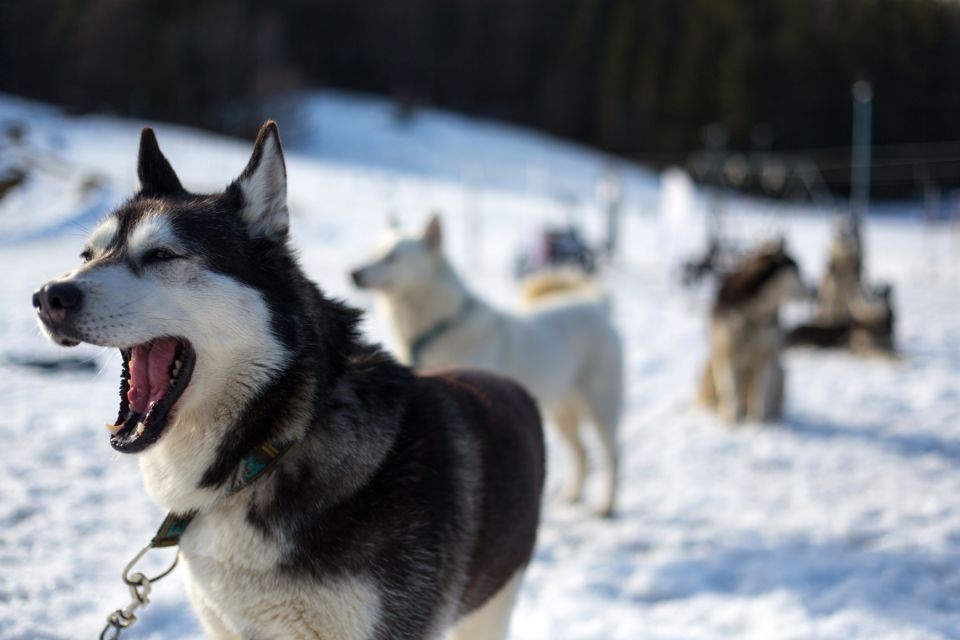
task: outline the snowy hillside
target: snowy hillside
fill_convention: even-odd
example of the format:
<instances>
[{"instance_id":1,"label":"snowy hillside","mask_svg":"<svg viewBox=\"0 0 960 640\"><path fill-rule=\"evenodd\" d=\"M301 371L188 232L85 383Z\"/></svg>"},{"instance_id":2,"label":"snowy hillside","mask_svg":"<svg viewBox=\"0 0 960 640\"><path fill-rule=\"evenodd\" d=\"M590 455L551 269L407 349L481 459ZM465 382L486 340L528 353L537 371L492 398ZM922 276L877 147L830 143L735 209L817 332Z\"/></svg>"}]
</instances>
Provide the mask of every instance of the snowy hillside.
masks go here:
<instances>
[{"instance_id":1,"label":"snowy hillside","mask_svg":"<svg viewBox=\"0 0 960 640\"><path fill-rule=\"evenodd\" d=\"M869 221L866 231L869 276L894 282L903 359L895 362L810 352L788 354L788 415L783 426L727 430L689 404L705 349L704 292L681 291L668 277L663 231L654 214L657 180L637 168L621 168L626 186L622 263L605 275L627 347L628 409L621 436L624 470L620 516L610 523L591 520L579 510L548 501L537 552L515 613L512 637L518 640L674 638L959 638L960 623L960 230L893 217ZM119 363L116 353L84 346L69 351L47 344L38 332L29 300L34 288L75 265L84 235L101 215L132 192L140 123L104 117L69 118L47 107L6 97L0 100L0 167L24 167L28 177L0 200L0 372L0 640L95 638L107 613L128 601L119 573L130 556L150 538L164 514L145 496L136 462L111 450L102 425L115 417ZM504 306L514 305L513 256L546 223L574 217L596 238L602 226L593 193L609 159L546 138L449 115L424 112L403 128L391 122L386 104L322 94L299 102L298 127L280 127L287 145L293 236L307 270L325 290L371 311L364 329L377 341L388 335L369 298L351 288L345 273L366 254L392 212L412 228L435 209L443 211L452 258L476 292ZM189 190L219 190L243 168L252 143L159 124L159 142ZM831 225L825 213L742 201L735 205L727 228L745 240L784 232L811 281L820 275ZM129 638L201 638L177 574L158 585ZM94 366L55 374L16 365L16 361L40 356L81 356ZM562 452L551 446L548 492L555 495L565 470ZM14 145L7 134L16 123L22 139Z\"/></svg>"},{"instance_id":2,"label":"snowy hillside","mask_svg":"<svg viewBox=\"0 0 960 640\"><path fill-rule=\"evenodd\" d=\"M270 111L270 117L288 117L292 126L288 127L289 148L315 158L361 168L375 168L406 174L424 175L441 180L518 191L554 191L567 198L593 196L599 176L612 170L618 171L627 189L635 196L647 196L655 187L655 180L650 173L583 147L510 125L472 119L452 113L423 108L416 109L405 119L399 119L396 107L384 99L331 92L294 94L278 102Z\"/></svg>"}]
</instances>

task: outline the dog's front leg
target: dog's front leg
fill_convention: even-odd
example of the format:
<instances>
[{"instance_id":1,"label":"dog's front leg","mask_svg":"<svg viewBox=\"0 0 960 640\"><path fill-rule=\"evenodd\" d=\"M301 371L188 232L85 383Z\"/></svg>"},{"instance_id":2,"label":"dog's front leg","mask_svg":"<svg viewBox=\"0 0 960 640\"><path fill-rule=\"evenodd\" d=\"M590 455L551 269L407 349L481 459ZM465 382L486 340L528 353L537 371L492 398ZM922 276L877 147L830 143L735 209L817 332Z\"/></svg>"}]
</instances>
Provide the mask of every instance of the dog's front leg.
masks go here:
<instances>
[{"instance_id":1,"label":"dog's front leg","mask_svg":"<svg viewBox=\"0 0 960 640\"><path fill-rule=\"evenodd\" d=\"M762 365L750 371L747 382L747 416L749 420L757 422L769 422L779 419L783 380L781 367L775 360L769 360Z\"/></svg>"},{"instance_id":2,"label":"dog's front leg","mask_svg":"<svg viewBox=\"0 0 960 640\"><path fill-rule=\"evenodd\" d=\"M708 358L701 377L701 381L697 397L697 403L702 407L706 409L713 410L717 408L718 399L712 358Z\"/></svg>"},{"instance_id":3,"label":"dog's front leg","mask_svg":"<svg viewBox=\"0 0 960 640\"><path fill-rule=\"evenodd\" d=\"M745 405L747 419L752 422L762 422L766 420L768 404L768 391L770 383L770 366L764 363L759 366L754 365L750 367L745 378L743 401Z\"/></svg>"},{"instance_id":4,"label":"dog's front leg","mask_svg":"<svg viewBox=\"0 0 960 640\"><path fill-rule=\"evenodd\" d=\"M784 370L782 364L778 359L774 359L770 364L764 391L764 401L765 399L763 418L764 421L778 421L782 418L785 380L784 379Z\"/></svg>"},{"instance_id":5,"label":"dog's front leg","mask_svg":"<svg viewBox=\"0 0 960 640\"><path fill-rule=\"evenodd\" d=\"M743 405L742 401L743 389L743 383L728 353L712 358L712 368L718 398L717 409L720 418L729 425L734 425L743 414Z\"/></svg>"}]
</instances>

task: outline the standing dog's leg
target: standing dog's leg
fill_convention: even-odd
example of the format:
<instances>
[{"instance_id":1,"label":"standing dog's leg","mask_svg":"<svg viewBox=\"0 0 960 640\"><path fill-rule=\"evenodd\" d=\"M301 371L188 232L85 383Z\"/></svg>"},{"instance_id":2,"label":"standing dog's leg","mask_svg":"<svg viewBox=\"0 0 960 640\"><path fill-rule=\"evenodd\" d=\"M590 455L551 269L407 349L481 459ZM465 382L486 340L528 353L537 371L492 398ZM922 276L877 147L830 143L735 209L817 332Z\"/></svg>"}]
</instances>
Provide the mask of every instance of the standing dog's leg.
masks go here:
<instances>
[{"instance_id":1,"label":"standing dog's leg","mask_svg":"<svg viewBox=\"0 0 960 640\"><path fill-rule=\"evenodd\" d=\"M767 419L769 400L769 390L771 382L771 369L768 362L753 363L748 371L745 397L747 417L751 422L763 422Z\"/></svg>"},{"instance_id":2,"label":"standing dog's leg","mask_svg":"<svg viewBox=\"0 0 960 640\"><path fill-rule=\"evenodd\" d=\"M728 357L714 357L712 361L713 375L718 397L717 409L720 417L729 425L735 424L742 414L740 404L740 399L742 394L741 385L742 381L738 380L738 376L734 366Z\"/></svg>"},{"instance_id":3,"label":"standing dog's leg","mask_svg":"<svg viewBox=\"0 0 960 640\"><path fill-rule=\"evenodd\" d=\"M717 389L712 365L713 359L709 356L703 370L697 400L698 404L702 407L709 410L716 410L718 402Z\"/></svg>"},{"instance_id":4,"label":"standing dog's leg","mask_svg":"<svg viewBox=\"0 0 960 640\"><path fill-rule=\"evenodd\" d=\"M781 362L775 358L771 363L769 370L768 383L765 393L766 401L764 421L778 421L782 418L784 393L785 377L784 370Z\"/></svg>"},{"instance_id":5,"label":"standing dog's leg","mask_svg":"<svg viewBox=\"0 0 960 640\"><path fill-rule=\"evenodd\" d=\"M587 413L596 430L599 437L604 483L600 501L594 510L595 514L601 517L609 517L613 515L616 499L618 480L618 467L617 432L622 410L622 380L614 373L619 373L619 363L618 368L602 378L596 377L591 379L585 392L585 401Z\"/></svg>"},{"instance_id":6,"label":"standing dog's leg","mask_svg":"<svg viewBox=\"0 0 960 640\"><path fill-rule=\"evenodd\" d=\"M580 416L574 401L568 401L551 413L559 434L566 444L570 453L571 467L571 473L566 479L560 495L561 499L567 502L576 502L581 498L586 469L586 452L579 433L580 423Z\"/></svg>"},{"instance_id":7,"label":"standing dog's leg","mask_svg":"<svg viewBox=\"0 0 960 640\"><path fill-rule=\"evenodd\" d=\"M507 636L511 616L523 574L522 568L489 600L478 609L470 613L452 629L448 636L448 640L504 640Z\"/></svg>"},{"instance_id":8,"label":"standing dog's leg","mask_svg":"<svg viewBox=\"0 0 960 640\"><path fill-rule=\"evenodd\" d=\"M601 499L594 510L595 514L601 517L612 517L615 508L619 471L619 464L616 441L617 422L601 418L594 418L593 422L597 430L601 446L601 453L603 460L604 486Z\"/></svg>"},{"instance_id":9,"label":"standing dog's leg","mask_svg":"<svg viewBox=\"0 0 960 640\"><path fill-rule=\"evenodd\" d=\"M767 406L767 389L769 385L769 368L766 363L751 363L745 373L742 391L746 417L750 422L764 422Z\"/></svg>"}]
</instances>

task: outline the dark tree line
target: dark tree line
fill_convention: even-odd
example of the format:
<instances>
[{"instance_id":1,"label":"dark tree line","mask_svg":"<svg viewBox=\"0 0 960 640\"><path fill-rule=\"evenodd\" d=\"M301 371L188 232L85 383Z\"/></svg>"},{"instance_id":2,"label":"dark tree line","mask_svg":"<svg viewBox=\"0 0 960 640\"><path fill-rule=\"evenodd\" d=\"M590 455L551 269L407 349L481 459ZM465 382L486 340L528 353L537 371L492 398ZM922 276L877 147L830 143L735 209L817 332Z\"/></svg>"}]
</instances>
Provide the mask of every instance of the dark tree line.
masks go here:
<instances>
[{"instance_id":1,"label":"dark tree line","mask_svg":"<svg viewBox=\"0 0 960 640\"><path fill-rule=\"evenodd\" d=\"M104 109L236 131L249 124L230 119L230 105L249 103L283 90L313 85L383 93L409 104L429 104L525 124L632 157L667 162L701 146L704 126L718 123L730 148L796 149L846 147L850 139L850 84L866 78L875 86L874 141L883 144L960 140L960 4L938 0L281 0L266 2L215 0L0 0L0 90L56 101L80 110ZM932 166L947 183L960 165Z\"/></svg>"}]
</instances>

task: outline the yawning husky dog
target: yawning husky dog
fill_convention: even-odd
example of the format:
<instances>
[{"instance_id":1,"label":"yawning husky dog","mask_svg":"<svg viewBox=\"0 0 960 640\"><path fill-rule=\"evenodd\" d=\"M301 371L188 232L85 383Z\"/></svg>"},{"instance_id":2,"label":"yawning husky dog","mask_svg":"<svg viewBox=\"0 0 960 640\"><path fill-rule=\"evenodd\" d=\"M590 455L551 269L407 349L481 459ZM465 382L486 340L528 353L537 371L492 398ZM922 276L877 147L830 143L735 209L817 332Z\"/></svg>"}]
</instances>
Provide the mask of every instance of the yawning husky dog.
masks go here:
<instances>
[{"instance_id":1,"label":"yawning husky dog","mask_svg":"<svg viewBox=\"0 0 960 640\"><path fill-rule=\"evenodd\" d=\"M455 366L475 367L505 375L523 384L549 413L573 455L573 470L562 493L565 500L576 501L581 497L587 460L580 432L582 421L589 420L597 427L603 459L604 481L603 495L596 511L606 517L614 510L617 475L616 435L623 402L622 343L610 320L607 300L599 299L594 288L568 290L562 295L546 287L541 302L516 315L495 310L470 293L443 253L441 225L438 216L432 216L423 234L407 235L390 228L369 262L351 273L356 286L377 291L394 328L404 360L415 367L427 370Z\"/></svg>"},{"instance_id":2,"label":"yawning husky dog","mask_svg":"<svg viewBox=\"0 0 960 640\"><path fill-rule=\"evenodd\" d=\"M421 378L357 336L358 313L325 297L300 269L287 241L286 173L277 126L269 121L261 130L247 168L222 194L188 194L160 150L150 128L143 131L139 155L139 192L97 226L83 250L83 265L37 290L33 300L45 332L65 347L83 342L120 348L123 362L119 413L110 442L120 452L137 453L149 495L174 514L195 514L180 541L192 603L208 634L215 638L328 638L332 639L435 638L450 628L456 638L503 638L518 584L534 546L544 471L542 435L536 405L517 385L490 375L463 371ZM244 487L250 453L260 448L279 455L270 471Z\"/></svg>"},{"instance_id":3,"label":"yawning husky dog","mask_svg":"<svg viewBox=\"0 0 960 640\"><path fill-rule=\"evenodd\" d=\"M735 271L725 278L717 294L710 316L710 343L708 359L704 369L698 398L701 405L718 412L722 419L729 424L745 419L753 421L775 421L781 417L784 393L784 372L781 360L783 337L779 321L779 308L789 299L809 296L809 292L801 280L797 264L785 251L782 242L767 245L743 261Z\"/></svg>"}]
</instances>

